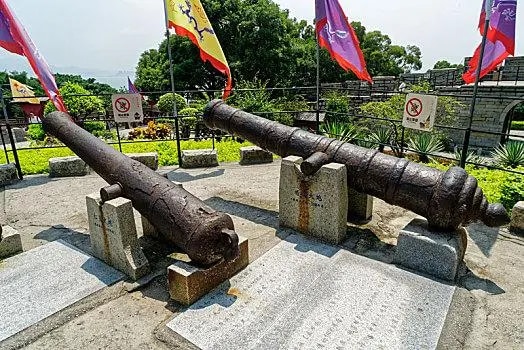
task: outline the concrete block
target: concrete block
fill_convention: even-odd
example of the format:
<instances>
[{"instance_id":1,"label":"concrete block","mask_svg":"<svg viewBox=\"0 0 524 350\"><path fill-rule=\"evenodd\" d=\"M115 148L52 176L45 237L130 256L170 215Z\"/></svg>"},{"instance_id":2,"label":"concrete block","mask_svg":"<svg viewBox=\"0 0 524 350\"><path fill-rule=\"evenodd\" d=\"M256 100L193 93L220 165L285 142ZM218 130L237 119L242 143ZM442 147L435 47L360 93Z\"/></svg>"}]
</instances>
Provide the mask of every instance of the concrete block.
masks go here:
<instances>
[{"instance_id":1,"label":"concrete block","mask_svg":"<svg viewBox=\"0 0 524 350\"><path fill-rule=\"evenodd\" d=\"M510 228L511 232L512 232L519 235L524 235L524 201L520 201L513 207Z\"/></svg>"},{"instance_id":2,"label":"concrete block","mask_svg":"<svg viewBox=\"0 0 524 350\"><path fill-rule=\"evenodd\" d=\"M75 156L65 157L53 158L49 159L49 177L65 177L84 176L89 173L89 168L87 164L80 158Z\"/></svg>"},{"instance_id":3,"label":"concrete block","mask_svg":"<svg viewBox=\"0 0 524 350\"><path fill-rule=\"evenodd\" d=\"M149 153L140 153L124 154L127 156L134 160L135 160L145 165L151 169L153 170L157 170L158 168L158 156L157 152L151 152Z\"/></svg>"},{"instance_id":4,"label":"concrete block","mask_svg":"<svg viewBox=\"0 0 524 350\"><path fill-rule=\"evenodd\" d=\"M462 264L467 245L467 234L464 228L460 228L452 232L436 232L429 229L426 220L416 218L409 223L399 234L394 258L394 262L413 270L428 274L441 279L451 281L455 280L460 266Z\"/></svg>"},{"instance_id":5,"label":"concrete block","mask_svg":"<svg viewBox=\"0 0 524 350\"><path fill-rule=\"evenodd\" d=\"M357 224L363 224L367 223L372 220L373 208L373 197L369 195L361 193L350 188L348 188L348 212L347 217L348 221Z\"/></svg>"},{"instance_id":6,"label":"concrete block","mask_svg":"<svg viewBox=\"0 0 524 350\"><path fill-rule=\"evenodd\" d=\"M240 165L247 165L260 164L273 163L273 154L259 147L255 146L245 147L240 148Z\"/></svg>"},{"instance_id":7,"label":"concrete block","mask_svg":"<svg viewBox=\"0 0 524 350\"><path fill-rule=\"evenodd\" d=\"M0 235L0 259L8 257L19 253L23 251L22 243L20 235L16 230L9 226L3 226Z\"/></svg>"},{"instance_id":8,"label":"concrete block","mask_svg":"<svg viewBox=\"0 0 524 350\"><path fill-rule=\"evenodd\" d=\"M208 149L202 150L186 150L182 151L182 168L199 168L214 167L219 165L218 158L216 150Z\"/></svg>"},{"instance_id":9,"label":"concrete block","mask_svg":"<svg viewBox=\"0 0 524 350\"><path fill-rule=\"evenodd\" d=\"M143 233L143 235L147 237L151 237L157 239L159 236L157 231L155 227L151 224L149 220L142 215L141 217L141 221Z\"/></svg>"},{"instance_id":10,"label":"concrete block","mask_svg":"<svg viewBox=\"0 0 524 350\"><path fill-rule=\"evenodd\" d=\"M13 136L15 140L15 142L22 142L26 141L26 132L23 128L15 127L12 129Z\"/></svg>"},{"instance_id":11,"label":"concrete block","mask_svg":"<svg viewBox=\"0 0 524 350\"><path fill-rule=\"evenodd\" d=\"M111 266L123 272L135 280L139 279L149 272L149 264L139 245L131 200L123 198L117 198L102 204L99 194L91 194L86 197L92 251L94 256L102 260Z\"/></svg>"},{"instance_id":12,"label":"concrete block","mask_svg":"<svg viewBox=\"0 0 524 350\"><path fill-rule=\"evenodd\" d=\"M248 239L239 235L239 246L240 254L238 258L230 262L222 262L207 269L200 268L183 261L178 261L167 268L168 276L169 290L171 298L184 305L188 306L194 303L206 294L247 266L249 262L248 245Z\"/></svg>"},{"instance_id":13,"label":"concrete block","mask_svg":"<svg viewBox=\"0 0 524 350\"><path fill-rule=\"evenodd\" d=\"M346 235L348 204L347 177L346 167L341 164L332 163L324 166L314 175L306 176L299 170L303 158L291 156L282 160L280 176L279 203L279 220L281 226L288 227L330 243L338 244L344 240Z\"/></svg>"},{"instance_id":14,"label":"concrete block","mask_svg":"<svg viewBox=\"0 0 524 350\"><path fill-rule=\"evenodd\" d=\"M9 164L4 164L0 165L0 186L8 185L9 184L13 181L18 179L17 170L16 171L16 166L13 162Z\"/></svg>"}]
</instances>

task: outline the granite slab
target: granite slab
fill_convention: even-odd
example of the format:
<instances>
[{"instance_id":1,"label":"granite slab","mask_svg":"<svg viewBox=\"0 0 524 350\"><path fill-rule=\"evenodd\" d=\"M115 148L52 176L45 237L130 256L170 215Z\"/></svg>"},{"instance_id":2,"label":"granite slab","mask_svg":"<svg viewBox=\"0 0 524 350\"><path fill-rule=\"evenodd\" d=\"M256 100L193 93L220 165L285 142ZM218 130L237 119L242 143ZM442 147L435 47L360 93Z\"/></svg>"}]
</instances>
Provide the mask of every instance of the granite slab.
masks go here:
<instances>
[{"instance_id":1,"label":"granite slab","mask_svg":"<svg viewBox=\"0 0 524 350\"><path fill-rule=\"evenodd\" d=\"M429 349L436 348L451 301L455 287L411 273L396 267L353 254L347 251L292 234L236 276L178 315L167 324L169 328L202 349Z\"/></svg>"},{"instance_id":2,"label":"granite slab","mask_svg":"<svg viewBox=\"0 0 524 350\"><path fill-rule=\"evenodd\" d=\"M101 289L124 278L122 273L59 239L0 262L0 342Z\"/></svg>"}]
</instances>

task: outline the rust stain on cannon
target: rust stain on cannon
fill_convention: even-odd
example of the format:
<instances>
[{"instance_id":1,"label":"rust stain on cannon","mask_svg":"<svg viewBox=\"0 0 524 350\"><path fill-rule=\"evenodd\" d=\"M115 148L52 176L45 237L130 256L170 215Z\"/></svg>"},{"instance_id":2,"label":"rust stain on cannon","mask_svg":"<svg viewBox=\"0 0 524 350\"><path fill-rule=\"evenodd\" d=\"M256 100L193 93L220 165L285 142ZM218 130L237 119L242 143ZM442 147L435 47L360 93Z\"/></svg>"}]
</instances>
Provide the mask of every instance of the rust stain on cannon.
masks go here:
<instances>
[{"instance_id":1,"label":"rust stain on cannon","mask_svg":"<svg viewBox=\"0 0 524 350\"><path fill-rule=\"evenodd\" d=\"M319 152L324 153L329 161L344 164L348 175L348 186L359 192L374 196L383 200L390 204L400 206L426 218L430 226L438 230L453 230L464 224L479 220L490 226L498 226L509 223L509 216L501 204L489 204L478 185L476 179L468 175L463 168L453 167L445 172L403 159L396 158L379 152L307 132L298 128L286 126L231 107L220 100L214 100L208 104L204 113L204 121L209 128L222 130L247 140L282 157L293 155L306 159ZM315 168L316 164L324 162L317 156L310 159L311 163L306 168Z\"/></svg>"},{"instance_id":2,"label":"rust stain on cannon","mask_svg":"<svg viewBox=\"0 0 524 350\"><path fill-rule=\"evenodd\" d=\"M75 124L67 114L60 112L54 112L43 118L44 130L58 138L84 161L110 185L120 184L121 190L121 196L131 200L134 208L138 210L158 231L160 236L186 253L194 263L204 266L208 266L224 260L232 260L239 255L238 237L234 231L234 225L230 216L224 213L218 212L184 189L177 186L167 179L137 161L133 160L117 151Z\"/></svg>"}]
</instances>

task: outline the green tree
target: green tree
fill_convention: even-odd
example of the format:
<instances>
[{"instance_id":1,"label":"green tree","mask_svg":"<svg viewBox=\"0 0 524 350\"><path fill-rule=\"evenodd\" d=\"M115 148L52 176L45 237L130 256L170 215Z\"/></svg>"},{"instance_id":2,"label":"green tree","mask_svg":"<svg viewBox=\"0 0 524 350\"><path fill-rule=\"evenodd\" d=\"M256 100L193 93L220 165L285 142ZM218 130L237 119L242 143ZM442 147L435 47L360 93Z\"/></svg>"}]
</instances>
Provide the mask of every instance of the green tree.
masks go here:
<instances>
[{"instance_id":1,"label":"green tree","mask_svg":"<svg viewBox=\"0 0 524 350\"><path fill-rule=\"evenodd\" d=\"M268 86L285 86L314 85L316 80L316 44L314 27L306 22L290 18L288 10L282 10L273 0L201 0L204 6L228 61L235 81L252 81L256 79L266 82ZM420 69L422 65L420 48L412 45L405 46L393 45L389 37L379 31L367 32L365 27L359 22L352 22L353 26L360 41L371 75L397 75L401 73ZM226 79L210 65L201 62L197 48L186 37L170 36L174 66L175 86L176 90L201 89L223 89ZM157 49L149 50L141 54L137 67L137 75L136 86L143 90L170 90L170 83L167 44L165 39ZM338 82L355 78L353 74L344 72L330 56L327 50L321 50L321 81L326 82Z\"/></svg>"},{"instance_id":2,"label":"green tree","mask_svg":"<svg viewBox=\"0 0 524 350\"><path fill-rule=\"evenodd\" d=\"M102 99L96 96L92 96L90 92L77 83L67 82L59 89L69 113L73 118L78 119L84 117L95 115L97 116L105 114L104 103ZM44 113L46 115L57 109L50 100L45 106ZM80 95L91 95L91 96L78 96Z\"/></svg>"},{"instance_id":3,"label":"green tree","mask_svg":"<svg viewBox=\"0 0 524 350\"><path fill-rule=\"evenodd\" d=\"M441 61L437 61L434 66L433 69L440 69L457 68L461 68L465 67L461 64L453 64L445 60L439 60Z\"/></svg>"},{"instance_id":4,"label":"green tree","mask_svg":"<svg viewBox=\"0 0 524 350\"><path fill-rule=\"evenodd\" d=\"M174 96L176 100L177 111L183 110L187 108L187 104L184 98L178 94L168 93L161 96L159 100L157 105L159 110L166 115L172 115L174 108Z\"/></svg>"}]
</instances>

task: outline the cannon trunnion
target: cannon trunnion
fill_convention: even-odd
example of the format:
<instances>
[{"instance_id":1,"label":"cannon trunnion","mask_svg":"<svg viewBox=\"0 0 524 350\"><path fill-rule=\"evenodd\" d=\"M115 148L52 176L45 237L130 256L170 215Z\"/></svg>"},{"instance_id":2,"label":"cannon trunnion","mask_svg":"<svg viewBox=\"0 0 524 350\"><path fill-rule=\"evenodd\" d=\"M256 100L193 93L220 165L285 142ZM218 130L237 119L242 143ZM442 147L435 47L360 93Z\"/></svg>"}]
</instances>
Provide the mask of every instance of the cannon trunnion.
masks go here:
<instances>
[{"instance_id":1,"label":"cannon trunnion","mask_svg":"<svg viewBox=\"0 0 524 350\"><path fill-rule=\"evenodd\" d=\"M482 221L489 226L498 226L509 222L508 214L501 204L489 204L474 177L468 175L463 168L453 167L445 172L403 159L387 155L380 152L311 133L295 127L289 127L228 106L222 100L214 100L209 103L204 114L205 123L208 127L225 131L247 140L265 149L283 157L294 155L304 158L303 170L310 173L327 161L345 164L348 175L348 186L358 191L382 199L388 203L405 208L425 217L431 227L441 230L452 230L463 224L478 220Z\"/></svg>"}]
</instances>

